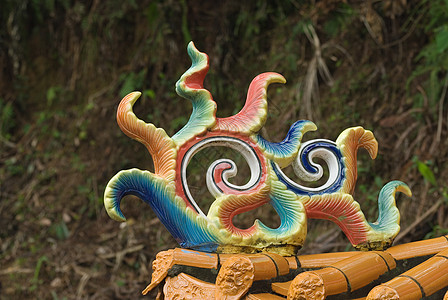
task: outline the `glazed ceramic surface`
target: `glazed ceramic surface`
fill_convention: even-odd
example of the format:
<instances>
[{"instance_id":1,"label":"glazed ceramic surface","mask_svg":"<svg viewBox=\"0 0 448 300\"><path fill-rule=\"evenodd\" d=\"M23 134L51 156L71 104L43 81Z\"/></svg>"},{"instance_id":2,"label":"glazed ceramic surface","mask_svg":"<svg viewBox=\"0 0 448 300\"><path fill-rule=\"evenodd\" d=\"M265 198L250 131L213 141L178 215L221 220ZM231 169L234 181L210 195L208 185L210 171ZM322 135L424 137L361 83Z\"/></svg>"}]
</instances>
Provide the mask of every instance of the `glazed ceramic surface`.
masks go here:
<instances>
[{"instance_id":1,"label":"glazed ceramic surface","mask_svg":"<svg viewBox=\"0 0 448 300\"><path fill-rule=\"evenodd\" d=\"M378 146L373 133L360 127L345 129L335 141L319 139L302 142L304 133L318 129L311 121L301 120L293 123L283 141L276 143L266 140L260 133L267 117L267 87L272 83L285 83L283 76L272 72L260 74L250 84L245 105L237 115L225 118L216 117L217 108L210 92L202 86L209 67L208 55L199 52L191 42L187 51L193 63L176 84L176 93L192 102L193 108L189 121L181 130L171 137L162 129L138 119L131 108L140 96L139 92L129 93L120 103L117 114L118 124L125 134L145 145L154 162L154 172L136 169L124 170L116 174L109 182L105 190L104 203L110 218L120 221L126 220L120 208L120 201L127 195L136 195L150 206L161 221L182 247L209 252L269 251L291 256L304 242L307 230L306 225L307 218L327 219L337 223L355 247L367 249L381 249L387 247L398 233L400 215L395 203L395 194L398 190L410 196L410 190L404 183L397 181L388 182L380 192L378 200L379 216L377 222L369 223L352 195L354 190L357 177L357 150L364 147L372 158L376 157ZM226 158L219 159L210 165L206 174L206 181L212 203L208 212L202 211L189 190L186 173L188 164L199 151L212 146L228 147L239 152L249 165L251 174L246 184L239 186L228 181L237 173L236 163ZM241 229L234 225L233 218L237 215L264 205L272 205L282 221L278 228L271 228L257 220L249 229ZM291 165L302 182L315 182L324 176L324 169L314 161L315 157L323 160L328 166L327 180L318 187L300 184L287 176L282 169Z\"/></svg>"},{"instance_id":2,"label":"glazed ceramic surface","mask_svg":"<svg viewBox=\"0 0 448 300\"><path fill-rule=\"evenodd\" d=\"M282 299L325 299L329 296L336 295L337 299L419 299L430 296L434 299L440 299L448 285L448 236L441 237L394 246L384 251L358 251L312 254L286 257L267 252L251 254L228 254L210 253L181 248L172 249L159 252L152 265L153 269L151 283L141 292L145 295L158 286L160 291L163 286L163 295L157 299ZM257 294L262 286L263 294ZM203 282L196 275L208 282Z\"/></svg>"}]
</instances>

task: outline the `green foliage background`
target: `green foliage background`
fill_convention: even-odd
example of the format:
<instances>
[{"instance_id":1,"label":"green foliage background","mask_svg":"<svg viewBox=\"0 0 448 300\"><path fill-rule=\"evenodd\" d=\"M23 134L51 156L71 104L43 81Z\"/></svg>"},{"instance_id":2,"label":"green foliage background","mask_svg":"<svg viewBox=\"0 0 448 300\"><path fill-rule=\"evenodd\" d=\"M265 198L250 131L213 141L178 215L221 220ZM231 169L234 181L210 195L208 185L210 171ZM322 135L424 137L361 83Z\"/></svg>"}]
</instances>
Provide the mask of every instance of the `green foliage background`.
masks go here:
<instances>
[{"instance_id":1,"label":"green foliage background","mask_svg":"<svg viewBox=\"0 0 448 300\"><path fill-rule=\"evenodd\" d=\"M359 158L359 178L355 197L370 220L376 217L376 197L382 185L388 181L398 179L408 183L415 194L412 199L400 198L398 204L402 214L402 234L398 239L400 243L448 233L447 147L448 27L448 0L308 1L242 1L144 0L140 1L2 0L0 12L0 224L0 297L13 298L35 297L44 299L101 298L135 299L150 278L150 262L159 250L177 246L150 210L137 200L124 201L122 208L130 220L125 226L108 219L102 206L102 194L109 179L119 170L134 167L151 170L152 163L144 148L121 133L115 121L115 111L120 99L128 92L139 90L144 93L135 108L138 115L173 134L189 119L190 103L174 94L174 84L190 64L185 45L191 40L210 57L210 70L205 83L218 105L218 117L237 113L243 105L247 88L252 78L262 72L273 71L283 74L289 82L285 86L275 85L269 89L269 116L263 135L272 140L282 139L291 124L298 119L311 119L320 129L308 136L334 139L347 127L358 125L373 130L380 144L379 158L372 162L364 152ZM351 249L339 229L326 222L310 221L308 238L303 253ZM270 210L261 210L246 218L252 223L255 217L271 219ZM194 179L201 170L192 168Z\"/></svg>"}]
</instances>

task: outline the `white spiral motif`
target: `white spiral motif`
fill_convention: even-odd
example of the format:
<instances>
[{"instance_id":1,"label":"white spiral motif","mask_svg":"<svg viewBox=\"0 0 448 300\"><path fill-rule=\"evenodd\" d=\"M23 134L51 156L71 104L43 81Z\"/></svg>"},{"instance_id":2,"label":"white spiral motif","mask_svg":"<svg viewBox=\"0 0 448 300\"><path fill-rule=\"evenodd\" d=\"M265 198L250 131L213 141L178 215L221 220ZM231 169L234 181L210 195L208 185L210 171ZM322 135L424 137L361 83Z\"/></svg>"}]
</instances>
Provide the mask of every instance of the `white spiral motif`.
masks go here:
<instances>
[{"instance_id":1,"label":"white spiral motif","mask_svg":"<svg viewBox=\"0 0 448 300\"><path fill-rule=\"evenodd\" d=\"M200 151L206 148L214 146L224 146L238 151L245 159L249 166L251 175L249 181L245 184L240 186L230 183L228 180L237 174L237 166L231 159L220 159L213 162L208 169L206 176L207 187L210 193L216 198L224 194L218 185L213 175L216 168L223 164L229 164L222 173L222 181L225 186L237 193L249 190L258 184L263 176L262 171L262 163L255 150L247 143L237 138L231 137L218 136L206 138L194 145L185 153L182 161L181 170L181 178L183 188L188 199L201 216L207 217L201 210L192 196L189 189L187 179L187 167L193 156Z\"/></svg>"}]
</instances>

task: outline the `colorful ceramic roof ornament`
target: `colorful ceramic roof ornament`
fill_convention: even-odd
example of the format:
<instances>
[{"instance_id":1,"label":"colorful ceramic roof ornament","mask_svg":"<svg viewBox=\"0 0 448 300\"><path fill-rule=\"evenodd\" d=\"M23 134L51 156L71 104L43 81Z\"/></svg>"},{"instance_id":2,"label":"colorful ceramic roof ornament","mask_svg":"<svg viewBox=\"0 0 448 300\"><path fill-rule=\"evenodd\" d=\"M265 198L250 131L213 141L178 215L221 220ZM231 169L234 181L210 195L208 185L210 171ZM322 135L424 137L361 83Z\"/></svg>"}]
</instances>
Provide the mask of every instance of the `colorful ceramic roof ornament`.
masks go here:
<instances>
[{"instance_id":1,"label":"colorful ceramic roof ornament","mask_svg":"<svg viewBox=\"0 0 448 300\"><path fill-rule=\"evenodd\" d=\"M154 160L154 172L135 169L121 171L111 179L105 190L104 203L110 217L119 221L126 220L120 209L120 202L123 197L130 194L137 196L150 205L160 220L179 243L181 247L210 252L231 253L268 251L292 256L303 245L306 235L306 222L308 218L327 219L339 225L355 248L363 249L383 249L389 246L399 231L400 215L395 203L396 191L411 195L409 188L401 181L392 181L384 186L378 197L379 215L377 222L369 223L352 195L354 190L357 177L357 150L364 147L372 158L376 157L378 144L372 133L360 127L349 128L342 132L335 142L323 139L301 142L305 132L316 130L316 125L309 121L301 120L294 123L282 142L274 143L264 139L260 132L267 118L267 87L272 83L284 83L285 79L279 74L271 72L260 74L250 84L245 105L238 114L225 118L216 118L217 107L210 92L202 86L209 67L208 55L198 51L192 42L188 46L188 53L193 63L176 84L176 93L192 102L193 108L189 121L181 130L171 137L162 129L141 120L133 113L132 107L141 94L137 91L125 96L118 107L117 118L118 124L125 134L145 145ZM251 173L249 181L243 186L234 185L228 180L238 172L235 163L228 159L220 159L211 164L207 172L207 183L213 202L208 212L203 212L191 195L186 176L187 167L193 156L203 149L212 146L225 146L240 152L248 163ZM254 209L265 204L272 205L280 217L281 225L277 228L271 228L257 220L249 229L240 229L231 222L235 215ZM326 161L329 172L328 180L319 187L307 187L290 179L281 169L292 165L298 177L311 183L323 177L323 167L313 162L314 157Z\"/></svg>"},{"instance_id":2,"label":"colorful ceramic roof ornament","mask_svg":"<svg viewBox=\"0 0 448 300\"><path fill-rule=\"evenodd\" d=\"M349 128L342 132L335 142L322 139L301 142L306 131L317 130L311 121L296 121L281 143L268 142L260 133L267 116L266 88L272 83L284 83L285 79L277 73L264 73L256 77L250 85L245 106L238 114L227 118L216 118L216 105L210 93L202 85L208 69L208 56L198 51L191 42L187 48L193 64L176 84L176 92L193 103L193 111L188 122L175 136L169 137L164 130L137 118L131 108L141 93L135 92L128 95L120 102L117 114L118 124L125 134L145 145L153 159L155 172L132 169L119 172L110 181L105 189L104 203L110 217L119 221L126 220L120 209L120 200L127 195L135 195L150 205L161 221L182 247L159 252L153 263L152 278L143 295L159 286L158 299L245 299L249 300L296 299L362 299L418 299L429 296L447 299L448 295L448 236L389 247L398 233L400 217L395 201L396 191L411 195L409 188L401 181L391 181L383 187L378 197L379 215L377 222L369 223L352 195L357 177L357 150L364 147L373 159L377 153L377 142L371 132L360 127ZM248 163L251 173L248 182L240 187L228 181L237 173L236 163L222 157L211 164L206 175L207 186L213 202L207 214L201 210L190 193L186 174L188 164L199 151L211 146L224 146L238 151ZM339 225L354 247L363 250L371 250L296 256L297 250L304 244L307 218L327 219ZM270 228L258 220L248 229L237 228L231 220L237 215L262 205L272 205L282 221L278 228ZM318 187L305 186L289 178L282 170L290 164L301 181L315 182L323 177L323 167L315 163L315 157L325 161L328 167L327 181Z\"/></svg>"}]
</instances>

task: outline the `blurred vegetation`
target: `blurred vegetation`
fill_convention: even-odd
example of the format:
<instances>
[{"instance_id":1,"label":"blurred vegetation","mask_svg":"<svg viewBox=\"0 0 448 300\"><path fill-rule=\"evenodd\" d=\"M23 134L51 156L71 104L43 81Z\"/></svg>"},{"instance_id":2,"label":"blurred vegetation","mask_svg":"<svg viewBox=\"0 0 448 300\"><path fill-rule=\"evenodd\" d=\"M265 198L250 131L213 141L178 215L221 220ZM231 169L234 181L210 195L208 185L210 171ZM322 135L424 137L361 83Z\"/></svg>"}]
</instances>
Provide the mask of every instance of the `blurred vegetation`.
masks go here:
<instances>
[{"instance_id":1,"label":"blurred vegetation","mask_svg":"<svg viewBox=\"0 0 448 300\"><path fill-rule=\"evenodd\" d=\"M360 154L356 198L370 219L376 219L376 197L382 185L396 178L408 183L415 194L412 199L399 198L398 205L402 213L402 233L397 242L403 242L447 234L448 122L448 0L398 0L244 1L144 0L138 1L2 0L0 15L0 212L0 298L85 299L135 299L150 279L150 262L159 250L177 246L149 208L136 199L125 200L121 207L131 221L123 225L110 221L103 208L102 196L106 183L119 170L133 167L152 169L151 159L144 148L121 133L115 121L115 111L121 97L130 91L139 90L144 94L134 108L138 115L174 134L189 118L190 104L175 94L174 84L190 64L185 45L191 40L210 57L210 70L205 83L218 105L218 116L227 116L237 112L243 105L248 84L259 72L274 71L283 74L288 81L285 86L275 85L269 89L269 116L263 135L272 140L281 139L291 124L298 119L311 119L320 129L307 136L335 139L344 128L357 125L373 130L381 146L378 158L372 162L364 152ZM330 223L312 220L304 252L332 251L350 249L347 239ZM261 218L271 218L269 211L261 211ZM251 223L257 214L247 218Z\"/></svg>"}]
</instances>

